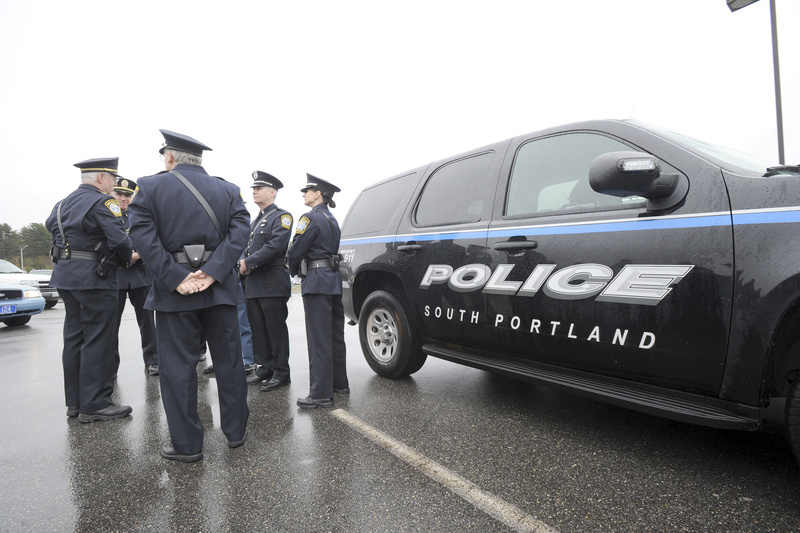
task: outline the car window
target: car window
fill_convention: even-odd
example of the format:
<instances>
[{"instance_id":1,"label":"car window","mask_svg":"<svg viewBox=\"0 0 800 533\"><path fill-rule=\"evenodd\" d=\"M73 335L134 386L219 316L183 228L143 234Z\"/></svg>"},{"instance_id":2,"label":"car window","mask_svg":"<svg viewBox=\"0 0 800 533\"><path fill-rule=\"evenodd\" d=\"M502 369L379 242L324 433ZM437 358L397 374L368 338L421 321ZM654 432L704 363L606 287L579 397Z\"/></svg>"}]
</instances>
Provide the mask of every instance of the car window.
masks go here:
<instances>
[{"instance_id":1,"label":"car window","mask_svg":"<svg viewBox=\"0 0 800 533\"><path fill-rule=\"evenodd\" d=\"M589 167L597 156L614 151L638 151L619 141L602 135L590 133L570 133L531 141L522 145L517 151L507 193L505 215L510 217L558 212L578 212L623 207L627 205L640 204L646 200L637 196L622 198L596 193L589 185Z\"/></svg>"},{"instance_id":2,"label":"car window","mask_svg":"<svg viewBox=\"0 0 800 533\"><path fill-rule=\"evenodd\" d=\"M361 193L351 209L343 226L343 236L348 236L381 231L385 228L411 184L416 182L417 173L412 173L401 177L387 181L366 189Z\"/></svg>"},{"instance_id":3,"label":"car window","mask_svg":"<svg viewBox=\"0 0 800 533\"><path fill-rule=\"evenodd\" d=\"M0 273L24 273L24 271L9 262L4 260L0 260Z\"/></svg>"},{"instance_id":4,"label":"car window","mask_svg":"<svg viewBox=\"0 0 800 533\"><path fill-rule=\"evenodd\" d=\"M481 220L485 202L491 201L492 192L486 190L495 153L489 152L448 163L436 170L429 178L418 202L415 217L416 224L420 226L444 225L477 222Z\"/></svg>"}]
</instances>

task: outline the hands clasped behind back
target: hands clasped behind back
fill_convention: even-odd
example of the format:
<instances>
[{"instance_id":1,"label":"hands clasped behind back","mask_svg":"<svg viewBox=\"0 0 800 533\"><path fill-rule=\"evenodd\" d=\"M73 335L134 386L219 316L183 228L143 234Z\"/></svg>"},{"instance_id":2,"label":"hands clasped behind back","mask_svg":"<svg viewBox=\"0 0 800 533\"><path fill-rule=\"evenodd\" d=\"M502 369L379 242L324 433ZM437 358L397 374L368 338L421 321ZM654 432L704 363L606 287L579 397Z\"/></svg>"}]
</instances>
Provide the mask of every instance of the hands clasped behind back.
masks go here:
<instances>
[{"instance_id":1,"label":"hands clasped behind back","mask_svg":"<svg viewBox=\"0 0 800 533\"><path fill-rule=\"evenodd\" d=\"M216 280L211 276L200 270L189 273L185 279L180 283L176 290L181 294L184 295L192 294L203 291L210 287Z\"/></svg>"}]
</instances>

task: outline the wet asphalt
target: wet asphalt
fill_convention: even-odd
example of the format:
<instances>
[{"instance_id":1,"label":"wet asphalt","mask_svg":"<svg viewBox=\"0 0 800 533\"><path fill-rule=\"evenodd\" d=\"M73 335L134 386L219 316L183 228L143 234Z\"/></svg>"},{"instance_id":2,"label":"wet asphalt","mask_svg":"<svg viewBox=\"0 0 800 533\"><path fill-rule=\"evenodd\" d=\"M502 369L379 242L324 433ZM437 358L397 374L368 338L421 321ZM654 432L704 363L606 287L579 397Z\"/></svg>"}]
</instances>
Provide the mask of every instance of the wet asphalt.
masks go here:
<instances>
[{"instance_id":1,"label":"wet asphalt","mask_svg":"<svg viewBox=\"0 0 800 533\"><path fill-rule=\"evenodd\" d=\"M157 450L169 438L157 379L144 372L135 318L129 306L123 318L120 339L122 360L114 400L134 407L131 418L86 424L65 417L60 351L63 303L18 328L0 327L0 428L0 532L33 531L286 531L290 532L411 531L800 531L800 473L780 432L738 433L696 427L647 416L431 358L411 379L392 381L373 375L360 353L356 327L346 327L351 395L336 395L336 410L301 411L294 402L308 393L308 369L301 297L290 299L292 385L266 394L250 385L248 401L251 411L248 441L241 448L229 449L221 431L215 379L198 365L201 416L206 429L203 462L184 464L161 459Z\"/></svg>"}]
</instances>

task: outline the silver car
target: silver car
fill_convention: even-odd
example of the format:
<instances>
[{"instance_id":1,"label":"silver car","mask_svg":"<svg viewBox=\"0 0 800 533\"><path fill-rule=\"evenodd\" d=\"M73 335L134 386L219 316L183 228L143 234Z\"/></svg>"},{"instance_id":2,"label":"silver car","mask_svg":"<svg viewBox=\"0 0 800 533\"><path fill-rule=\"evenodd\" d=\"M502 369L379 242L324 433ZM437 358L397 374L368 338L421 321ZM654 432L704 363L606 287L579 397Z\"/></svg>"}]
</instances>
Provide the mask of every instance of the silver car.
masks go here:
<instances>
[{"instance_id":1,"label":"silver car","mask_svg":"<svg viewBox=\"0 0 800 533\"><path fill-rule=\"evenodd\" d=\"M45 301L45 308L49 309L55 306L60 298L57 289L50 286L50 275L46 274L41 274L27 273L13 264L5 260L0 259L0 283L9 283L17 285L26 285L38 288Z\"/></svg>"}]
</instances>

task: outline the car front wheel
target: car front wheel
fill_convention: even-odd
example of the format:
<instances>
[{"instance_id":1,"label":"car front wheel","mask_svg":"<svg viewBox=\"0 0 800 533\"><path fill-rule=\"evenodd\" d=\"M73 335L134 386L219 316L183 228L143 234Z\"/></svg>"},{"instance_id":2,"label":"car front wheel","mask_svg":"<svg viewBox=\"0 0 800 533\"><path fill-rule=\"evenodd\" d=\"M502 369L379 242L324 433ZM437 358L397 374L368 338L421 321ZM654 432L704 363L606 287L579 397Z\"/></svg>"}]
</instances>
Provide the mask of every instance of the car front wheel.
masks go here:
<instances>
[{"instance_id":1,"label":"car front wheel","mask_svg":"<svg viewBox=\"0 0 800 533\"><path fill-rule=\"evenodd\" d=\"M359 322L359 334L362 350L368 363L375 373L383 377L394 379L406 377L420 369L426 360L426 356L421 349L421 338L404 298L392 292L380 290L371 293L365 301L360 313Z\"/></svg>"}]
</instances>

